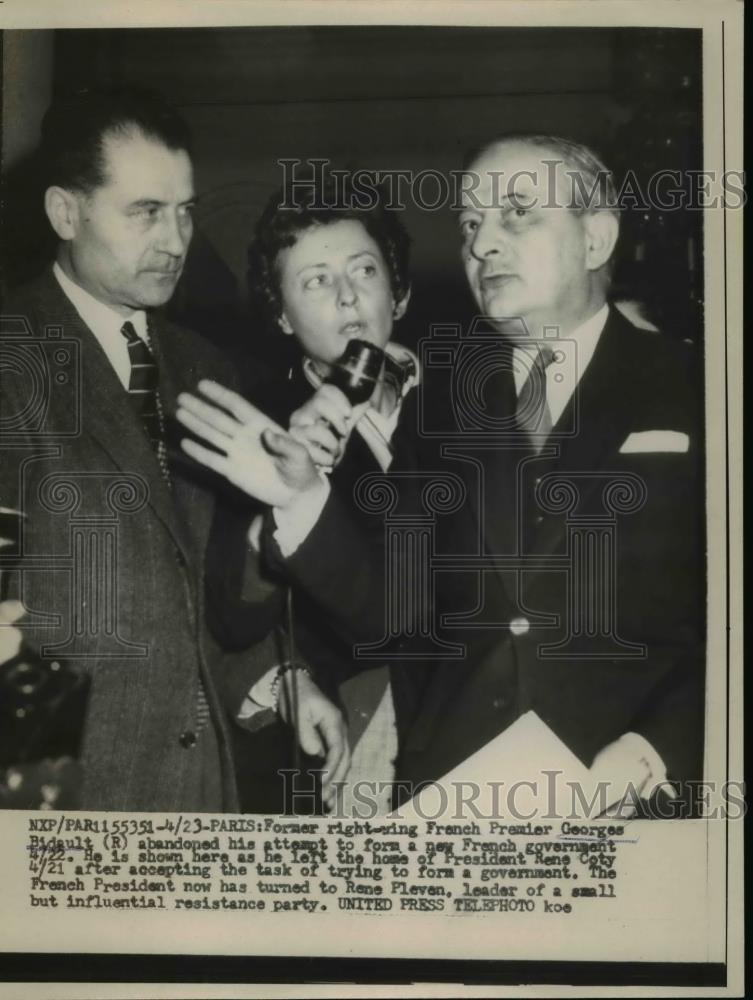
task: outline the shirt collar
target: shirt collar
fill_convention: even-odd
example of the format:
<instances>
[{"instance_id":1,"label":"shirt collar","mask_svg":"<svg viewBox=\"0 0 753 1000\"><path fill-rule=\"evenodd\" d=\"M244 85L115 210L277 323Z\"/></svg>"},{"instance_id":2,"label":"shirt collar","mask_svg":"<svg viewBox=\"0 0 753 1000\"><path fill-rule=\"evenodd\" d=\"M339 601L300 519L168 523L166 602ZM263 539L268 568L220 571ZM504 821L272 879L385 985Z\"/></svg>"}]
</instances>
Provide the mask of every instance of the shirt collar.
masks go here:
<instances>
[{"instance_id":1,"label":"shirt collar","mask_svg":"<svg viewBox=\"0 0 753 1000\"><path fill-rule=\"evenodd\" d=\"M56 261L53 265L53 272L65 295L69 299L84 322L96 336L105 331L115 331L119 333L124 323L130 321L139 336L145 341L147 332L146 313L142 310L135 310L129 317L124 317L104 303L94 297L67 275Z\"/></svg>"},{"instance_id":2,"label":"shirt collar","mask_svg":"<svg viewBox=\"0 0 753 1000\"><path fill-rule=\"evenodd\" d=\"M609 315L609 306L606 302L598 311L582 324L569 333L563 341L564 346L569 342L575 342L577 353L577 368L572 379L572 389L580 381L592 357ZM515 364L513 373L516 391L519 394L530 370L530 359L527 363ZM515 346L514 355L525 354L529 360L533 343L523 346ZM553 340L546 342L556 350L557 340Z\"/></svg>"}]
</instances>

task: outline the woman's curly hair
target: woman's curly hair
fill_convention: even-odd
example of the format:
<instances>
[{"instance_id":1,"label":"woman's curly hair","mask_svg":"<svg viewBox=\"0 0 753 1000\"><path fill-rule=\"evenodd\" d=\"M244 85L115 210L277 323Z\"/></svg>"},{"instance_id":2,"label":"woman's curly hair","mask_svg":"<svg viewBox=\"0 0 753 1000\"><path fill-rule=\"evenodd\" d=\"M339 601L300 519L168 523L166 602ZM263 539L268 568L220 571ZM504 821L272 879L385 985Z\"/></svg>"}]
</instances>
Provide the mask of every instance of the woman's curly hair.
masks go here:
<instances>
[{"instance_id":1,"label":"woman's curly hair","mask_svg":"<svg viewBox=\"0 0 753 1000\"><path fill-rule=\"evenodd\" d=\"M373 186L367 189L355 187L351 174L338 173L337 177L321 176L304 181L298 176L294 187L281 188L271 196L256 225L254 238L248 249L248 282L250 291L272 324L278 321L283 311L278 256L283 249L293 246L302 233L314 227L328 225L345 219L359 221L378 246L388 267L392 292L397 303L408 294L410 286L409 270L410 238L400 220L398 212L385 207L382 192Z\"/></svg>"}]
</instances>

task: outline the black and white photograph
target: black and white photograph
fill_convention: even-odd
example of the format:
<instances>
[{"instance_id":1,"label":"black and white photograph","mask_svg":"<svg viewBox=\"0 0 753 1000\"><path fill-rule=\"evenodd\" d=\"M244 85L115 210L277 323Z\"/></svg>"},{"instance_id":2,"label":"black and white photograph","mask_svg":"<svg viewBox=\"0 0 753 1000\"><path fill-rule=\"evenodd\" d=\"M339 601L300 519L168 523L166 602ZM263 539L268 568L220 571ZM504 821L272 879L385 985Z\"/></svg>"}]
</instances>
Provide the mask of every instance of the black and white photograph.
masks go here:
<instances>
[{"instance_id":1,"label":"black and white photograph","mask_svg":"<svg viewBox=\"0 0 753 1000\"><path fill-rule=\"evenodd\" d=\"M625 989L625 995L742 996L742 651L741 642L742 280L742 5L615 3L114 3L27 7L2 3L2 195L0 203L0 814L4 892L0 995L170 997L324 995L352 996L529 995Z\"/></svg>"}]
</instances>

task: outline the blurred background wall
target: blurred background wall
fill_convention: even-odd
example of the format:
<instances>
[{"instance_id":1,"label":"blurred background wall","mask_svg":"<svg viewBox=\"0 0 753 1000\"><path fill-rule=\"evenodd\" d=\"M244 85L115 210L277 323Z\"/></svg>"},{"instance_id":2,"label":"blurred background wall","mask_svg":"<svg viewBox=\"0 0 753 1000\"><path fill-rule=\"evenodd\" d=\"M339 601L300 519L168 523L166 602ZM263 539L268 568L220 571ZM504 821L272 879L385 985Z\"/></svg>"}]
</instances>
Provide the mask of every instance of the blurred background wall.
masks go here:
<instances>
[{"instance_id":1,"label":"blurred background wall","mask_svg":"<svg viewBox=\"0 0 753 1000\"><path fill-rule=\"evenodd\" d=\"M270 347L245 297L245 253L253 223L270 193L281 183L280 157L328 157L344 165L373 169L457 170L465 150L501 131L520 129L563 134L591 144L619 174L630 168L643 177L655 170L701 168L701 40L699 31L656 29L548 29L393 27L5 31L3 42L3 284L11 287L43 266L50 252L29 156L49 95L82 86L123 83L155 88L178 105L193 127L200 204L197 211L198 233L173 312L218 341L260 351ZM616 282L619 295L644 302L649 316L678 336L698 338L702 324L701 212L632 212L625 213ZM459 261L455 220L450 210L424 211L409 203L404 218L414 240L414 294L406 340L416 340L434 322L466 321L471 309Z\"/></svg>"},{"instance_id":2,"label":"blurred background wall","mask_svg":"<svg viewBox=\"0 0 753 1000\"><path fill-rule=\"evenodd\" d=\"M11 166L33 151L38 140L39 122L51 98L54 51L54 31L17 30L3 32L2 101L2 147L4 168Z\"/></svg>"}]
</instances>

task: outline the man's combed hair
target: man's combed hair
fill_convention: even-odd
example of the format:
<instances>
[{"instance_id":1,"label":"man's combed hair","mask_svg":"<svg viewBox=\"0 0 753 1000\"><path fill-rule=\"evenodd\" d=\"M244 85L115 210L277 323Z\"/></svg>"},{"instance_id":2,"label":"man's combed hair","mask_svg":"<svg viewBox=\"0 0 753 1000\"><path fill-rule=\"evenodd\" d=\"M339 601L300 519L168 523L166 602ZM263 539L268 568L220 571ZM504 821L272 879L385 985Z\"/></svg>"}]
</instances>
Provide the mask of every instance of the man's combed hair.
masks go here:
<instances>
[{"instance_id":1,"label":"man's combed hair","mask_svg":"<svg viewBox=\"0 0 753 1000\"><path fill-rule=\"evenodd\" d=\"M89 193L105 182L104 138L110 136L125 137L138 132L161 143L171 150L184 150L190 153L191 139L188 126L179 114L156 93L133 89L113 90L83 90L56 99L45 114L41 130L41 155L46 186L56 185L69 189Z\"/></svg>"},{"instance_id":2,"label":"man's combed hair","mask_svg":"<svg viewBox=\"0 0 753 1000\"><path fill-rule=\"evenodd\" d=\"M561 137L537 133L514 132L500 135L469 152L463 161L463 170L467 171L481 155L498 144L519 143L541 150L543 154L542 159L556 161L556 167L561 169L567 183L568 203L564 206L580 212L602 210L618 211L618 196L613 173L602 161L593 150L583 144Z\"/></svg>"},{"instance_id":3,"label":"man's combed hair","mask_svg":"<svg viewBox=\"0 0 753 1000\"><path fill-rule=\"evenodd\" d=\"M339 174L336 180L325 175L302 184L299 177L294 188L277 190L270 198L256 225L254 237L248 251L248 279L250 292L264 310L270 323L276 323L282 314L282 304L278 258L281 251L294 245L301 234L315 227L328 225L343 220L359 221L378 246L387 264L393 296L398 303L409 291L410 238L396 211L385 209L382 197L366 196L354 188L348 175Z\"/></svg>"}]
</instances>

